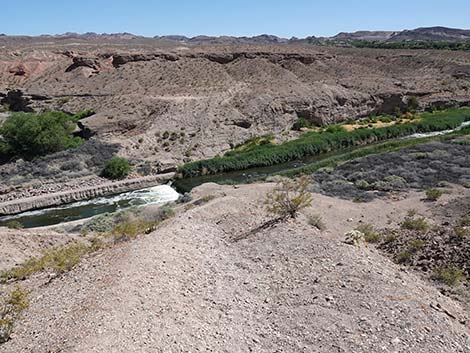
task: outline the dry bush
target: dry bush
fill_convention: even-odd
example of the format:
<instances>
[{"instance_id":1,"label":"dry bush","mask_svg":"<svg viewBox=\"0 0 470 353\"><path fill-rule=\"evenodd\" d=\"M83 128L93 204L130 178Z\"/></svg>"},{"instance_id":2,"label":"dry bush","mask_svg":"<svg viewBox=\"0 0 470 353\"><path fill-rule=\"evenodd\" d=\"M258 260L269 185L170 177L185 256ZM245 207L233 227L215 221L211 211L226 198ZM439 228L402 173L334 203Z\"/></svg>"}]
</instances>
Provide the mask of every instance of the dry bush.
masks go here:
<instances>
[{"instance_id":1,"label":"dry bush","mask_svg":"<svg viewBox=\"0 0 470 353\"><path fill-rule=\"evenodd\" d=\"M17 319L21 312L25 310L29 306L29 302L28 293L19 287L18 287L10 293L1 301L0 306L0 344L7 342L10 338L13 328L15 320Z\"/></svg>"},{"instance_id":2,"label":"dry bush","mask_svg":"<svg viewBox=\"0 0 470 353\"><path fill-rule=\"evenodd\" d=\"M82 257L88 253L96 250L96 244L89 246L82 243L72 243L67 245L55 247L44 251L42 256L38 257L34 257L22 264L2 273L0 276L0 281L4 282L10 280L23 280L38 272L49 269L57 273L62 273L67 272L75 266L80 261Z\"/></svg>"},{"instance_id":3,"label":"dry bush","mask_svg":"<svg viewBox=\"0 0 470 353\"><path fill-rule=\"evenodd\" d=\"M376 231L376 230L373 225L369 224L362 224L357 227L356 230L364 234L364 240L368 243L379 243L382 238L380 233Z\"/></svg>"},{"instance_id":4,"label":"dry bush","mask_svg":"<svg viewBox=\"0 0 470 353\"><path fill-rule=\"evenodd\" d=\"M282 219L295 218L300 210L310 206L313 200L312 196L308 190L310 179L304 175L295 180L289 179L282 179L276 186L267 196L265 202L268 212L269 212L278 216Z\"/></svg>"},{"instance_id":5,"label":"dry bush","mask_svg":"<svg viewBox=\"0 0 470 353\"><path fill-rule=\"evenodd\" d=\"M321 231L323 231L327 228L325 223L320 215L310 215L308 218L308 224L316 228Z\"/></svg>"},{"instance_id":6,"label":"dry bush","mask_svg":"<svg viewBox=\"0 0 470 353\"><path fill-rule=\"evenodd\" d=\"M443 194L444 193L440 190L436 189L428 189L425 191L426 195L426 200L431 201L437 201Z\"/></svg>"},{"instance_id":7,"label":"dry bush","mask_svg":"<svg viewBox=\"0 0 470 353\"><path fill-rule=\"evenodd\" d=\"M465 278L464 271L452 265L446 267L440 268L434 271L432 278L435 280L445 284L451 287L457 286Z\"/></svg>"},{"instance_id":8,"label":"dry bush","mask_svg":"<svg viewBox=\"0 0 470 353\"><path fill-rule=\"evenodd\" d=\"M403 222L401 223L401 227L402 229L413 230L418 231L424 233L428 231L430 227L428 223L425 218L421 217L415 218L411 216L407 216Z\"/></svg>"}]
</instances>

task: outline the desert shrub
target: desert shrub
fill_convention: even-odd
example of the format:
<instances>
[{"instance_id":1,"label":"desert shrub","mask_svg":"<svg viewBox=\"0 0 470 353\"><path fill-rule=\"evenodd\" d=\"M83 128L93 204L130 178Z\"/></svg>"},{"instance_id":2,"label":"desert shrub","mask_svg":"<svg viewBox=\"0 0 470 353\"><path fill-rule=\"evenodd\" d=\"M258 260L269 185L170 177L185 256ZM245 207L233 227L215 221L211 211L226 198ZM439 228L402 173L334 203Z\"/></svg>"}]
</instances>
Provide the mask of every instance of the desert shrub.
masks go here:
<instances>
[{"instance_id":1,"label":"desert shrub","mask_svg":"<svg viewBox=\"0 0 470 353\"><path fill-rule=\"evenodd\" d=\"M394 175L393 175L385 177L383 180L373 183L371 186L372 189L383 191L389 191L398 190L406 188L407 184L406 180L402 177Z\"/></svg>"},{"instance_id":2,"label":"desert shrub","mask_svg":"<svg viewBox=\"0 0 470 353\"><path fill-rule=\"evenodd\" d=\"M304 118L301 117L297 119L297 121L293 124L292 129L292 130L299 131L303 128L312 128L313 126L312 122Z\"/></svg>"},{"instance_id":3,"label":"desert shrub","mask_svg":"<svg viewBox=\"0 0 470 353\"><path fill-rule=\"evenodd\" d=\"M406 250L402 251L395 256L395 261L400 264L402 264L410 262L412 258L413 254L409 250Z\"/></svg>"},{"instance_id":4,"label":"desert shrub","mask_svg":"<svg viewBox=\"0 0 470 353\"><path fill-rule=\"evenodd\" d=\"M81 228L81 232L86 233L91 232L102 233L110 232L115 225L114 217L112 213L105 213L94 217L87 221Z\"/></svg>"},{"instance_id":5,"label":"desert shrub","mask_svg":"<svg viewBox=\"0 0 470 353\"><path fill-rule=\"evenodd\" d=\"M414 112L419 108L419 104L418 99L416 96L413 96L409 98L407 104L407 111L410 112Z\"/></svg>"},{"instance_id":6,"label":"desert shrub","mask_svg":"<svg viewBox=\"0 0 470 353\"><path fill-rule=\"evenodd\" d=\"M424 247L426 243L423 240L419 239L414 239L409 242L409 248L413 253L418 251L420 249Z\"/></svg>"},{"instance_id":7,"label":"desert shrub","mask_svg":"<svg viewBox=\"0 0 470 353\"><path fill-rule=\"evenodd\" d=\"M326 229L326 225L321 216L319 215L310 215L308 218L308 224L322 231Z\"/></svg>"},{"instance_id":8,"label":"desert shrub","mask_svg":"<svg viewBox=\"0 0 470 353\"><path fill-rule=\"evenodd\" d=\"M451 265L446 267L440 268L434 271L432 278L437 281L441 282L451 287L455 287L465 278L464 271L455 266Z\"/></svg>"},{"instance_id":9,"label":"desert shrub","mask_svg":"<svg viewBox=\"0 0 470 353\"><path fill-rule=\"evenodd\" d=\"M436 189L427 189L425 192L426 196L426 200L431 201L437 201L443 194L444 193L440 190Z\"/></svg>"},{"instance_id":10,"label":"desert shrub","mask_svg":"<svg viewBox=\"0 0 470 353\"><path fill-rule=\"evenodd\" d=\"M362 224L355 229L364 234L364 240L368 243L378 243L381 239L381 235L375 229L373 225L369 224Z\"/></svg>"},{"instance_id":11,"label":"desert shrub","mask_svg":"<svg viewBox=\"0 0 470 353\"><path fill-rule=\"evenodd\" d=\"M458 221L455 227L453 228L455 237L461 240L465 238L470 237L470 216L465 216L458 220Z\"/></svg>"},{"instance_id":12,"label":"desert shrub","mask_svg":"<svg viewBox=\"0 0 470 353\"><path fill-rule=\"evenodd\" d=\"M393 118L389 116L381 116L379 117L379 121L380 121L384 123L389 123L393 122Z\"/></svg>"},{"instance_id":13,"label":"desert shrub","mask_svg":"<svg viewBox=\"0 0 470 353\"><path fill-rule=\"evenodd\" d=\"M402 229L413 230L421 232L425 232L429 229L429 225L425 218L421 217L416 218L408 216L407 216L403 222L401 223L401 227Z\"/></svg>"},{"instance_id":14,"label":"desert shrub","mask_svg":"<svg viewBox=\"0 0 470 353\"><path fill-rule=\"evenodd\" d=\"M361 190L369 190L371 188L371 184L367 181L362 179L355 181L355 183L354 183L357 188Z\"/></svg>"},{"instance_id":15,"label":"desert shrub","mask_svg":"<svg viewBox=\"0 0 470 353\"><path fill-rule=\"evenodd\" d=\"M14 279L15 280L23 280L36 273L44 270L49 269L58 273L63 273L68 271L76 265L84 255L91 251L91 248L85 244L81 243L73 243L66 245L57 247L44 251L42 256L29 259L28 261L1 274L0 279L3 281Z\"/></svg>"},{"instance_id":16,"label":"desert shrub","mask_svg":"<svg viewBox=\"0 0 470 353\"><path fill-rule=\"evenodd\" d=\"M458 225L462 227L470 227L470 216L465 216L463 217L458 221Z\"/></svg>"},{"instance_id":17,"label":"desert shrub","mask_svg":"<svg viewBox=\"0 0 470 353\"><path fill-rule=\"evenodd\" d=\"M224 156L236 155L241 152L245 153L256 148L258 146L266 145L271 144L275 141L275 137L273 133L269 133L264 135L252 138L249 139L240 144L233 146L232 150L227 152Z\"/></svg>"},{"instance_id":18,"label":"desert shrub","mask_svg":"<svg viewBox=\"0 0 470 353\"><path fill-rule=\"evenodd\" d=\"M114 180L123 179L128 176L131 170L131 167L129 163L125 158L117 157L113 157L105 163L105 166L101 174L106 178Z\"/></svg>"},{"instance_id":19,"label":"desert shrub","mask_svg":"<svg viewBox=\"0 0 470 353\"><path fill-rule=\"evenodd\" d=\"M152 212L148 214L143 214L137 209L123 212L117 215L115 220L116 224L110 232L110 234L115 242L126 241L131 240L142 234L148 234L155 230L158 225L163 221L173 216L174 216L174 210L166 205L159 208L157 212Z\"/></svg>"},{"instance_id":20,"label":"desert shrub","mask_svg":"<svg viewBox=\"0 0 470 353\"><path fill-rule=\"evenodd\" d=\"M61 164L60 169L63 171L80 171L82 168L82 164L80 160L78 159L71 158L71 159L64 161L65 162Z\"/></svg>"},{"instance_id":21,"label":"desert shrub","mask_svg":"<svg viewBox=\"0 0 470 353\"><path fill-rule=\"evenodd\" d=\"M0 134L3 139L3 153L30 158L77 147L83 143L82 139L73 135L73 132L76 126L76 120L74 117L61 112L49 112L41 114L23 113L16 113L7 118L0 128Z\"/></svg>"},{"instance_id":22,"label":"desert shrub","mask_svg":"<svg viewBox=\"0 0 470 353\"><path fill-rule=\"evenodd\" d=\"M165 206L160 207L154 216L153 214L152 216L152 220L155 222L161 222L174 216L175 215L175 211L169 206L167 205L163 205Z\"/></svg>"},{"instance_id":23,"label":"desert shrub","mask_svg":"<svg viewBox=\"0 0 470 353\"><path fill-rule=\"evenodd\" d=\"M345 243L351 245L356 246L360 246L361 244L364 240L364 234L361 232L357 230L353 230L346 233L345 234Z\"/></svg>"},{"instance_id":24,"label":"desert shrub","mask_svg":"<svg viewBox=\"0 0 470 353\"><path fill-rule=\"evenodd\" d=\"M383 243L386 244L394 243L398 238L396 234L390 233L383 238Z\"/></svg>"},{"instance_id":25,"label":"desert shrub","mask_svg":"<svg viewBox=\"0 0 470 353\"><path fill-rule=\"evenodd\" d=\"M136 237L141 234L144 234L151 226L150 222L147 222L140 219L134 219L128 215L122 221L113 228L111 232L114 240L117 242L130 240Z\"/></svg>"},{"instance_id":26,"label":"desert shrub","mask_svg":"<svg viewBox=\"0 0 470 353\"><path fill-rule=\"evenodd\" d=\"M91 109L87 109L79 112L74 115L74 119L77 121L83 119L84 119L91 116L95 114L95 111Z\"/></svg>"},{"instance_id":27,"label":"desert shrub","mask_svg":"<svg viewBox=\"0 0 470 353\"><path fill-rule=\"evenodd\" d=\"M461 240L465 238L470 237L470 227L465 227L457 226L452 230L454 230L454 234L456 238L461 239Z\"/></svg>"},{"instance_id":28,"label":"desert shrub","mask_svg":"<svg viewBox=\"0 0 470 353\"><path fill-rule=\"evenodd\" d=\"M302 176L295 180L286 178L281 180L272 191L267 194L265 202L268 212L276 215L283 219L290 218L295 218L300 210L311 205L312 200L312 196L308 190L310 179L306 176Z\"/></svg>"},{"instance_id":29,"label":"desert shrub","mask_svg":"<svg viewBox=\"0 0 470 353\"><path fill-rule=\"evenodd\" d=\"M14 324L17 319L21 313L23 311L29 307L29 297L28 293L19 287L17 288L4 297L0 303L0 344L7 342L10 339Z\"/></svg>"}]
</instances>

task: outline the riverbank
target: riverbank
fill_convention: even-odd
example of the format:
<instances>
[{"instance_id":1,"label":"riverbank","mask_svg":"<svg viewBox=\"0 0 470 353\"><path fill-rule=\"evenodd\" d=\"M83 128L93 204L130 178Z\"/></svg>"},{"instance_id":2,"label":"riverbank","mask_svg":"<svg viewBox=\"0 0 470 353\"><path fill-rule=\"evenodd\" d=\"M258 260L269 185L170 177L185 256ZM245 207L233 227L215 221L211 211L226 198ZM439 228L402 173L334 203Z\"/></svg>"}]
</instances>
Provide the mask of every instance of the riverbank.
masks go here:
<instances>
[{"instance_id":1,"label":"riverbank","mask_svg":"<svg viewBox=\"0 0 470 353\"><path fill-rule=\"evenodd\" d=\"M113 195L126 192L137 190L156 185L167 183L174 178L174 173L163 174L112 182L108 181L101 184L88 187L79 187L75 189L47 194L42 196L38 196L28 197L0 203L0 216L10 215L37 209L68 204L74 202L92 199L93 198Z\"/></svg>"},{"instance_id":2,"label":"riverbank","mask_svg":"<svg viewBox=\"0 0 470 353\"><path fill-rule=\"evenodd\" d=\"M460 109L452 109L435 113L423 113L416 120L408 123L401 123L397 121L394 125L377 128L360 128L352 131L348 131L341 127L333 131L327 130L320 132L307 132L296 140L288 141L278 145L270 144L257 145L250 148L227 152L224 156L186 164L179 168L178 172L184 177L189 177L208 174L214 174L259 167L265 167L287 162L334 151L338 151L357 146L362 146L408 136L419 133L426 133L459 128L463 124L470 119L470 108L462 108Z\"/></svg>"}]
</instances>

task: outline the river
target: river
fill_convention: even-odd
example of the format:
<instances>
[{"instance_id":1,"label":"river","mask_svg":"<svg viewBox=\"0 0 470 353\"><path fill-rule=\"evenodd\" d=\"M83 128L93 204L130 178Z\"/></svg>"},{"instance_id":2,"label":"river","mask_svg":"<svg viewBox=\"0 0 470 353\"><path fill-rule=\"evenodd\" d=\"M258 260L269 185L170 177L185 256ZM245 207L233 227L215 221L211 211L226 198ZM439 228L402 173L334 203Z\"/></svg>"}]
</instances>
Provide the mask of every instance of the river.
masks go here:
<instances>
[{"instance_id":1,"label":"river","mask_svg":"<svg viewBox=\"0 0 470 353\"><path fill-rule=\"evenodd\" d=\"M119 211L134 206L139 206L153 204L165 204L177 200L181 194L191 191L195 187L205 183L212 182L222 184L238 184L258 180L283 171L304 166L323 159L349 152L362 146L329 153L307 157L303 159L267 167L263 167L231 172L177 180L171 185L162 185L112 196L99 198L87 201L78 202L63 206L26 212L17 215L0 217L0 226L5 225L12 221L17 221L25 228L31 228L47 226L89 218L100 214ZM458 129L410 135L402 139L430 137L447 134L470 125L470 121L463 123Z\"/></svg>"}]
</instances>

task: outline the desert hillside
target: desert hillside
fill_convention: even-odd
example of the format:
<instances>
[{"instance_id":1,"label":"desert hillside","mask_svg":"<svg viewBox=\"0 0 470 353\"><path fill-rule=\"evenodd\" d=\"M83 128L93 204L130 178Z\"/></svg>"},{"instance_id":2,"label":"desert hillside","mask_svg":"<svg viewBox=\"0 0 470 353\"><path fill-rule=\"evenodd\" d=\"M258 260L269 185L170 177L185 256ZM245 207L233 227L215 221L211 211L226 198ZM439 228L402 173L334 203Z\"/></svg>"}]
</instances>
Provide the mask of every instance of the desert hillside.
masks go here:
<instances>
[{"instance_id":1,"label":"desert hillside","mask_svg":"<svg viewBox=\"0 0 470 353\"><path fill-rule=\"evenodd\" d=\"M172 165L197 159L211 157L253 137L272 132L277 135L286 134L300 116L322 125L375 114L392 113L398 107L405 107L409 97L418 97L421 107L463 105L469 102L470 52L385 50L323 47L273 44L245 45L205 45L159 39L116 37L17 38L0 36L0 93L6 94L8 89L21 89L31 100L30 108L42 110L61 110L69 112L92 109L97 113L81 121L88 134L110 143L118 143L121 153L129 157ZM173 137L169 142L160 137L166 132Z\"/></svg>"},{"instance_id":2,"label":"desert hillside","mask_svg":"<svg viewBox=\"0 0 470 353\"><path fill-rule=\"evenodd\" d=\"M369 352L470 353L470 57L468 31L434 27L405 31L363 31L326 38L285 39L269 35L251 37L167 36L149 38L128 34L68 34L32 37L0 35L0 353L222 352L273 352L364 353Z\"/></svg>"},{"instance_id":3,"label":"desert hillside","mask_svg":"<svg viewBox=\"0 0 470 353\"><path fill-rule=\"evenodd\" d=\"M220 352L246 351L259 352L283 351L292 352L367 352L381 350L388 352L468 352L469 331L466 325L468 315L462 305L444 296L415 273L401 269L371 246L356 246L345 244L343 233L360 224L372 223L379 227L391 226L400 222L409 207L418 207L421 213L431 216L430 210L420 205L420 194L413 193L408 199L395 202L377 200L371 203L361 204L315 194L313 209L306 210L297 220L252 232L270 218L261 201L274 184L250 185L237 188L206 184L193 192L194 200L208 200L203 205L190 208L160 226L158 230L132 242L122 243L85 259L70 272L59 277L45 273L30 279L21 285L41 286L35 291L29 308L18 325L11 340L0 347L0 352L137 352L210 350ZM308 224L307 219L312 212L321 214L325 223L323 232Z\"/></svg>"}]
</instances>

